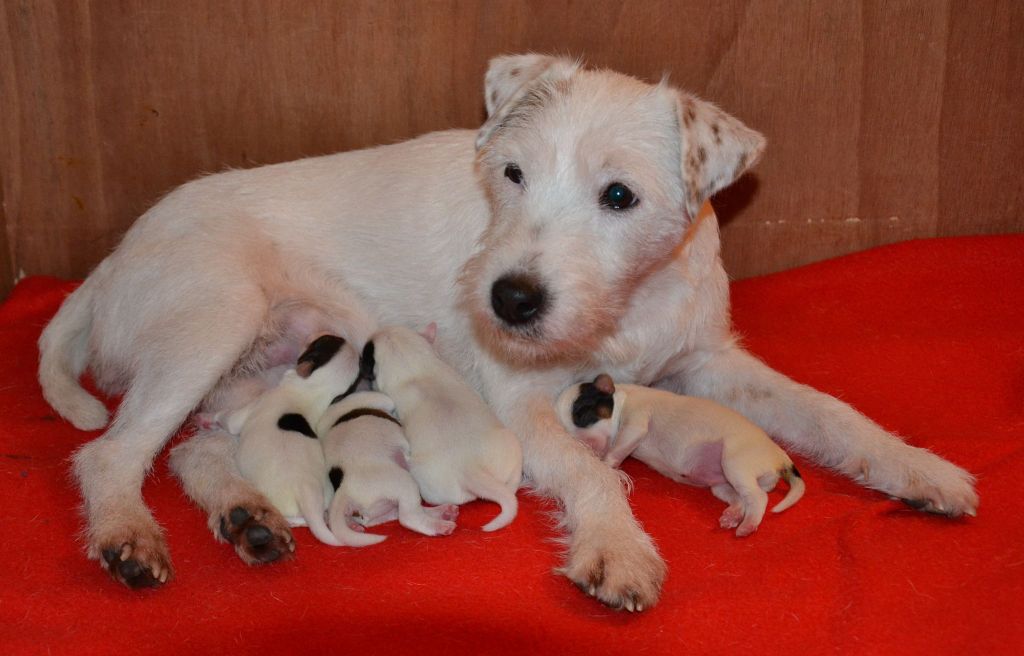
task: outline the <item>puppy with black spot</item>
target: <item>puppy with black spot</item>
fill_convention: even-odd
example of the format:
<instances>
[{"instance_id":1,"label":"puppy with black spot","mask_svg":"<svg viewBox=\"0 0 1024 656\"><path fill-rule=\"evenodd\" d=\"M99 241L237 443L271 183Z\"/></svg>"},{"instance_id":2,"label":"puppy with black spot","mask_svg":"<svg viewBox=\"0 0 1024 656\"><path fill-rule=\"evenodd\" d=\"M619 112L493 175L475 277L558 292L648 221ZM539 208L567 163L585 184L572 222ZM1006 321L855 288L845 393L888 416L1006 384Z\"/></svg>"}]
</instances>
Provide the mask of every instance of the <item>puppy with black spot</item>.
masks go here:
<instances>
[{"instance_id":1,"label":"puppy with black spot","mask_svg":"<svg viewBox=\"0 0 1024 656\"><path fill-rule=\"evenodd\" d=\"M429 536L449 535L455 528L458 507L451 504L425 508L421 502L420 491L408 468L409 444L399 421L393 416L394 402L387 396L378 392L358 392L331 405L320 420L317 427L331 482L335 492L328 515L328 524L338 539L351 546L375 544L384 540L386 536L361 532L363 528L373 526L397 519L403 527Z\"/></svg>"},{"instance_id":2,"label":"puppy with black spot","mask_svg":"<svg viewBox=\"0 0 1024 656\"><path fill-rule=\"evenodd\" d=\"M359 354L339 336L323 335L312 342L300 356L295 367L284 372L278 384L239 410L217 416L217 421L228 431L239 436L236 459L242 475L256 486L293 526L307 525L320 541L335 546L344 545L327 526L324 516L333 494L321 445L313 428L335 398L354 391L359 381Z\"/></svg>"},{"instance_id":3,"label":"puppy with black spot","mask_svg":"<svg viewBox=\"0 0 1024 656\"><path fill-rule=\"evenodd\" d=\"M423 499L430 504L463 504L478 498L495 502L501 506L501 513L483 527L483 531L493 531L507 526L517 514L516 492L522 479L522 450L518 439L499 419L479 395L448 365L434 351L433 344L437 328L433 322L422 335L405 327L391 326L378 331L365 346L361 363L363 375L393 400L410 445L408 464Z\"/></svg>"},{"instance_id":4,"label":"puppy with black spot","mask_svg":"<svg viewBox=\"0 0 1024 656\"><path fill-rule=\"evenodd\" d=\"M756 531L765 513L768 501L767 492L773 490L781 477L790 488L784 499L771 509L774 513L782 512L796 503L804 495L805 485L790 457L758 427L741 415L713 401L635 385L615 385L610 376L601 373L593 382L572 385L560 395L557 404L558 415L565 426L587 444L611 466L618 467L626 457L633 456L674 481L700 487L709 487L715 496L729 505L719 521L723 528L736 529L736 536L743 537Z\"/></svg>"}]
</instances>

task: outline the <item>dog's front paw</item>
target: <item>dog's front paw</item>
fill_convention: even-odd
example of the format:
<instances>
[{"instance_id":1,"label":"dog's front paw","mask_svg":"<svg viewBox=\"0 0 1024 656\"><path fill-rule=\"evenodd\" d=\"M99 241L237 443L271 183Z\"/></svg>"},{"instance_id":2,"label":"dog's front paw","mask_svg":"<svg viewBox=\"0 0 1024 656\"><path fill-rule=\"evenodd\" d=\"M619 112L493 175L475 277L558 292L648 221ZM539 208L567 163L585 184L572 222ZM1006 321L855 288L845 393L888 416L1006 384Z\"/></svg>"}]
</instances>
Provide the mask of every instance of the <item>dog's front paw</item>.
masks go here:
<instances>
[{"instance_id":1,"label":"dog's front paw","mask_svg":"<svg viewBox=\"0 0 1024 656\"><path fill-rule=\"evenodd\" d=\"M264 564L291 558L295 549L295 544L288 524L284 517L269 504L251 502L234 505L219 515L211 516L211 525L216 535L234 546L237 554L246 564L253 565Z\"/></svg>"},{"instance_id":2,"label":"dog's front paw","mask_svg":"<svg viewBox=\"0 0 1024 656\"><path fill-rule=\"evenodd\" d=\"M92 541L89 548L89 556L99 561L102 567L117 581L133 589L161 586L173 577L169 551L161 530L153 521L144 524L115 530Z\"/></svg>"},{"instance_id":3,"label":"dog's front paw","mask_svg":"<svg viewBox=\"0 0 1024 656\"><path fill-rule=\"evenodd\" d=\"M651 539L635 524L625 529L621 527L608 527L604 530L577 532L572 538L572 543L567 564L559 570L584 592L596 598L606 605L617 610L640 611L656 605L667 571L667 566L659 555Z\"/></svg>"},{"instance_id":4,"label":"dog's front paw","mask_svg":"<svg viewBox=\"0 0 1024 656\"><path fill-rule=\"evenodd\" d=\"M927 450L901 444L898 452L872 462L863 462L856 477L861 483L884 492L918 510L954 517L976 514L980 500L974 488L975 479L969 472Z\"/></svg>"}]
</instances>

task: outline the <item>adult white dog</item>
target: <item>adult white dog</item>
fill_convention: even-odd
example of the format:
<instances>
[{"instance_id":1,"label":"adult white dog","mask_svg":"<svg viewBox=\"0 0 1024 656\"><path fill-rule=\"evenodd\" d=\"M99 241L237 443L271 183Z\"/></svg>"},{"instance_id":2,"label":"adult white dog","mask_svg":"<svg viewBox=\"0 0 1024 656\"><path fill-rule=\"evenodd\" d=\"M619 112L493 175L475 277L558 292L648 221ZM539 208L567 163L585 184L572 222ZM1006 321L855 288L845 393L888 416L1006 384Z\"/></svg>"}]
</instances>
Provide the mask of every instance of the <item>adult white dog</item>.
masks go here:
<instances>
[{"instance_id":1,"label":"adult white dog","mask_svg":"<svg viewBox=\"0 0 1024 656\"><path fill-rule=\"evenodd\" d=\"M650 85L613 72L585 70L568 59L529 55L495 58L486 76L487 121L478 132L459 130L430 134L405 143L206 177L177 189L140 218L119 246L67 300L41 337L40 382L53 408L83 430L105 426L108 414L76 381L88 366L103 389L126 392L117 417L103 436L82 448L74 459L87 513L89 553L128 585L147 585L170 564L166 544L139 491L153 457L196 407L219 410L245 400L247 374L273 362L279 343L303 342L275 319L289 303L316 308L325 327L361 344L377 323L420 327L438 321L438 352L475 386L522 441L526 474L533 488L562 502L568 550L564 574L609 606L647 608L657 600L666 569L651 540L632 517L619 475L563 429L552 406L560 390L604 371L619 380L709 397L740 411L794 451L925 510L952 515L975 512L977 500L969 473L927 451L909 446L840 401L788 380L736 346L730 327L727 277L720 262L718 225L704 201L744 172L762 152L764 139L716 107L664 84ZM248 563L287 555L288 526L234 470L227 436L207 431L176 451L172 464L189 492Z\"/></svg>"}]
</instances>

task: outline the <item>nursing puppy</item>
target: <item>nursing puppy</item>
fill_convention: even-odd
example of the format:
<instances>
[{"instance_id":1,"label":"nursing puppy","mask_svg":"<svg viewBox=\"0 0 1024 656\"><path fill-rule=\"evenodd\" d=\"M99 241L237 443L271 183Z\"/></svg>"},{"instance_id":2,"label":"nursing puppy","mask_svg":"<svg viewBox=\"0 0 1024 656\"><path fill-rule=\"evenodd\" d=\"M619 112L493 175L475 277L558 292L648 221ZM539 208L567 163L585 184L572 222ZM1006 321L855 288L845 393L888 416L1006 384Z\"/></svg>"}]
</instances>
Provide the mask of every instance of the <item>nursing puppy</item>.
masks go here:
<instances>
[{"instance_id":1,"label":"nursing puppy","mask_svg":"<svg viewBox=\"0 0 1024 656\"><path fill-rule=\"evenodd\" d=\"M355 387L359 378L359 356L340 336L324 335L313 341L299 358L295 368L285 372L277 385L241 409L216 417L230 433L240 436L236 456L240 472L286 517L292 526L307 525L318 540L334 546L369 544L373 542L356 533L350 543L348 534L340 541L325 523L324 514L333 494L322 449L313 428L335 397Z\"/></svg>"},{"instance_id":2,"label":"nursing puppy","mask_svg":"<svg viewBox=\"0 0 1024 656\"><path fill-rule=\"evenodd\" d=\"M351 546L362 546L383 541L387 536L361 533L362 526L372 526L397 519L403 527L429 536L449 535L455 528L458 506L446 505L427 508L422 505L419 490L407 467L408 444L400 423L392 414L395 406L392 400L384 394L373 392L358 392L332 404L320 419L317 429L335 495L330 506L328 523L337 538Z\"/></svg>"},{"instance_id":3,"label":"nursing puppy","mask_svg":"<svg viewBox=\"0 0 1024 656\"><path fill-rule=\"evenodd\" d=\"M423 499L431 504L462 504L481 497L501 505L500 514L481 528L486 532L506 527L515 517L517 510L516 492L522 479L522 452L516 436L504 426L478 394L450 367L437 356L432 346L436 333L436 324L431 324L423 335L404 327L387 327L375 333L364 349L362 360L362 374L393 399L410 445L408 464Z\"/></svg>"},{"instance_id":4,"label":"nursing puppy","mask_svg":"<svg viewBox=\"0 0 1024 656\"><path fill-rule=\"evenodd\" d=\"M557 403L558 414L564 425L599 454L609 466L617 467L630 455L677 482L700 487L709 487L714 495L729 505L719 521L723 528L735 528L738 538L755 532L764 516L768 501L767 495L783 477L791 488L785 498L772 509L776 514L790 507L802 497L806 486L789 456L758 427L737 413L711 401L633 385L615 386L610 376L602 373L591 383L574 384L561 394Z\"/></svg>"},{"instance_id":5,"label":"nursing puppy","mask_svg":"<svg viewBox=\"0 0 1024 656\"><path fill-rule=\"evenodd\" d=\"M243 374L267 362L268 323L277 305L295 301L323 309L329 333L345 335L361 350L372 324L418 326L439 322L438 352L480 395L522 442L524 473L535 492L558 502L565 541L564 576L611 607L633 610L656 604L667 569L652 539L635 520L619 476L565 430L553 409L561 390L605 371L618 380L716 400L748 417L788 447L887 495L905 499L919 509L949 515L974 514L978 501L970 473L893 435L845 403L777 373L742 348L731 330L728 276L721 263L718 223L707 200L753 166L765 147L764 137L709 102L664 82L652 84L609 70L588 69L570 59L529 54L493 58L483 81L487 120L479 129L436 132L402 143L208 176L173 190L137 220L122 242L67 299L41 336L39 376L44 395L56 411L84 430L107 425L107 410L77 380L87 368L104 392L124 394L115 422L73 457L86 517L87 554L105 564L105 554L126 552L133 573L170 571L170 554L162 530L142 498L141 485L154 458L196 408L219 411ZM230 434L205 430L173 450L171 467L214 526L246 511L275 535L274 553L290 552L283 520L237 472ZM245 539L246 530L231 521L228 533L244 562L268 562ZM154 583L109 567L115 579L135 587Z\"/></svg>"}]
</instances>

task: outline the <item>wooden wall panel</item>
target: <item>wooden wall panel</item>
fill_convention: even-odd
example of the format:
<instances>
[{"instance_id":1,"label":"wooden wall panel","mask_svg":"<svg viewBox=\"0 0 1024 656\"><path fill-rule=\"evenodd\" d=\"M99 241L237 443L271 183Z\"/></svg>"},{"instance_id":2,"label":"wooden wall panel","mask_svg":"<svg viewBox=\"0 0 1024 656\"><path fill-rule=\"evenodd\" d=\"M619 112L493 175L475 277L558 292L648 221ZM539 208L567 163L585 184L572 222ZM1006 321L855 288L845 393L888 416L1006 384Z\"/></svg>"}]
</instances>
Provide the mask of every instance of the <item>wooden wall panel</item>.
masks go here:
<instances>
[{"instance_id":1,"label":"wooden wall panel","mask_svg":"<svg viewBox=\"0 0 1024 656\"><path fill-rule=\"evenodd\" d=\"M1024 230L1021 152L1024 147L1024 3L1008 0L871 2L759 0L550 0L521 2L509 0L238 0L4 0L0 20L0 220L0 295L20 272L81 277L112 248L135 218L171 187L208 172L390 142L435 129L478 126L483 117L480 88L487 58L499 53L532 50L582 55L591 65L606 66L653 80L668 72L673 82L714 100L769 137L769 150L756 171L714 200L723 218L726 267L737 278L911 237Z\"/></svg>"}]
</instances>

